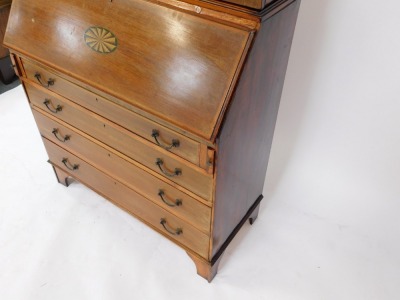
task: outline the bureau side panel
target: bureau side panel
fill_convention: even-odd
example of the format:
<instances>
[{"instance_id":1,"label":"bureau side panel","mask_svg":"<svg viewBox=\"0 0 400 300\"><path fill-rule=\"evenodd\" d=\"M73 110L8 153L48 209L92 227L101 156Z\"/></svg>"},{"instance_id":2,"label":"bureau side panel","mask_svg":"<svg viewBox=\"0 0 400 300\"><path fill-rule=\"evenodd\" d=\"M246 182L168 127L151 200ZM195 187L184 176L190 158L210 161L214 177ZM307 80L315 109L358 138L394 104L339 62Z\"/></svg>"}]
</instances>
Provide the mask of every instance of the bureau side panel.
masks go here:
<instances>
[{"instance_id":1,"label":"bureau side panel","mask_svg":"<svg viewBox=\"0 0 400 300\"><path fill-rule=\"evenodd\" d=\"M216 181L212 253L213 261L223 252L228 238L256 200L262 193L276 119L278 111L289 54L299 7L301 1L297 1L263 22L243 70L217 140Z\"/></svg>"}]
</instances>

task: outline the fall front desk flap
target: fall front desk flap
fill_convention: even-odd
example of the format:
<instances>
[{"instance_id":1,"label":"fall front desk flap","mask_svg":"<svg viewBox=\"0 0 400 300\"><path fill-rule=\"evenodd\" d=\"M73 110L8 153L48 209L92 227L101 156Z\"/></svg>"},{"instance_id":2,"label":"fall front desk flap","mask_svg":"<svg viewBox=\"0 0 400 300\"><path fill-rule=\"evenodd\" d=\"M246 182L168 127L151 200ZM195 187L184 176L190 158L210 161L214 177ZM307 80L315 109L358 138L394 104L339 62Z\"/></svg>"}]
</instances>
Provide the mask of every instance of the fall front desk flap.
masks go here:
<instances>
[{"instance_id":1,"label":"fall front desk flap","mask_svg":"<svg viewBox=\"0 0 400 300\"><path fill-rule=\"evenodd\" d=\"M207 140L212 140L213 134L227 104L230 92L252 35L246 30L232 27L191 14L142 0L120 0L116 1L94 0L61 0L57 1L37 0L14 0L5 40L7 46L22 54L52 66L74 78L113 96L143 111Z\"/></svg>"}]
</instances>

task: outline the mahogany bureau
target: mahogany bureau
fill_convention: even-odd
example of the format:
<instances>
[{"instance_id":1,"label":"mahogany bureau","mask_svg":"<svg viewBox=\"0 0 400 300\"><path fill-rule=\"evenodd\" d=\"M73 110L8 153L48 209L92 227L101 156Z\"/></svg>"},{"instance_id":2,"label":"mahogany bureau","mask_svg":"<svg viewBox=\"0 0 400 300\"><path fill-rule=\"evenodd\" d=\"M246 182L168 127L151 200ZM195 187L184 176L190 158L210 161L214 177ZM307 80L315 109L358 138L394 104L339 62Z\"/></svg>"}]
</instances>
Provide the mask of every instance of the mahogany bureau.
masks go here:
<instances>
[{"instance_id":1,"label":"mahogany bureau","mask_svg":"<svg viewBox=\"0 0 400 300\"><path fill-rule=\"evenodd\" d=\"M211 281L216 274L221 256L242 225L249 219L251 224L257 218L286 68L300 2L295 0L203 0L53 0L14 0L3 44L10 49L15 71L20 76L52 166L60 183L68 186L70 177L84 184L139 219L186 251L196 264L198 274Z\"/></svg>"}]
</instances>

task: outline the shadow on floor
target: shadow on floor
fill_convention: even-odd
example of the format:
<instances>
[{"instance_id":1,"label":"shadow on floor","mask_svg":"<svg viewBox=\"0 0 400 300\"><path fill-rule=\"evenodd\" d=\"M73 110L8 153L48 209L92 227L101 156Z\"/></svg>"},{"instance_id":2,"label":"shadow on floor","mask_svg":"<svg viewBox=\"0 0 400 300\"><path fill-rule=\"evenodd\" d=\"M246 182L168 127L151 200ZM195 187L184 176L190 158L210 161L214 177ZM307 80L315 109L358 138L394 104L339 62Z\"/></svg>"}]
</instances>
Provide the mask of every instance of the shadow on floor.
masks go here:
<instances>
[{"instance_id":1,"label":"shadow on floor","mask_svg":"<svg viewBox=\"0 0 400 300\"><path fill-rule=\"evenodd\" d=\"M20 86L20 81L16 76L15 81L14 79L12 83L6 85L4 84L0 81L0 94L2 94L18 86L19 84Z\"/></svg>"}]
</instances>

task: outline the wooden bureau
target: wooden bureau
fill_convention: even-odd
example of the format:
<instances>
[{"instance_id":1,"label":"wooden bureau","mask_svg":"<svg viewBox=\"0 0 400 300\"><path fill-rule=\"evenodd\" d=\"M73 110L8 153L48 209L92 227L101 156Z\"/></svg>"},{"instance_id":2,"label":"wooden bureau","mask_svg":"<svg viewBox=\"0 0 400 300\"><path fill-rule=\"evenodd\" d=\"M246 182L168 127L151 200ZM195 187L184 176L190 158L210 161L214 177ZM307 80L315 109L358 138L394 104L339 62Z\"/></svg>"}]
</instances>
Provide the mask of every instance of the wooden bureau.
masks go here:
<instances>
[{"instance_id":1,"label":"wooden bureau","mask_svg":"<svg viewBox=\"0 0 400 300\"><path fill-rule=\"evenodd\" d=\"M12 0L0 0L0 81L6 84L11 83L16 76L10 62L9 54L9 50L1 45L1 41L3 41L9 14Z\"/></svg>"},{"instance_id":2,"label":"wooden bureau","mask_svg":"<svg viewBox=\"0 0 400 300\"><path fill-rule=\"evenodd\" d=\"M177 1L173 0L71 0L43 1L14 0L4 42L10 50L15 70L22 81L52 166L60 183L68 186L69 178L73 178L99 193L184 249L195 262L198 274L211 281L216 274L223 252L248 218L252 224L258 214L268 160L288 58L300 1L286 0Z\"/></svg>"}]
</instances>

